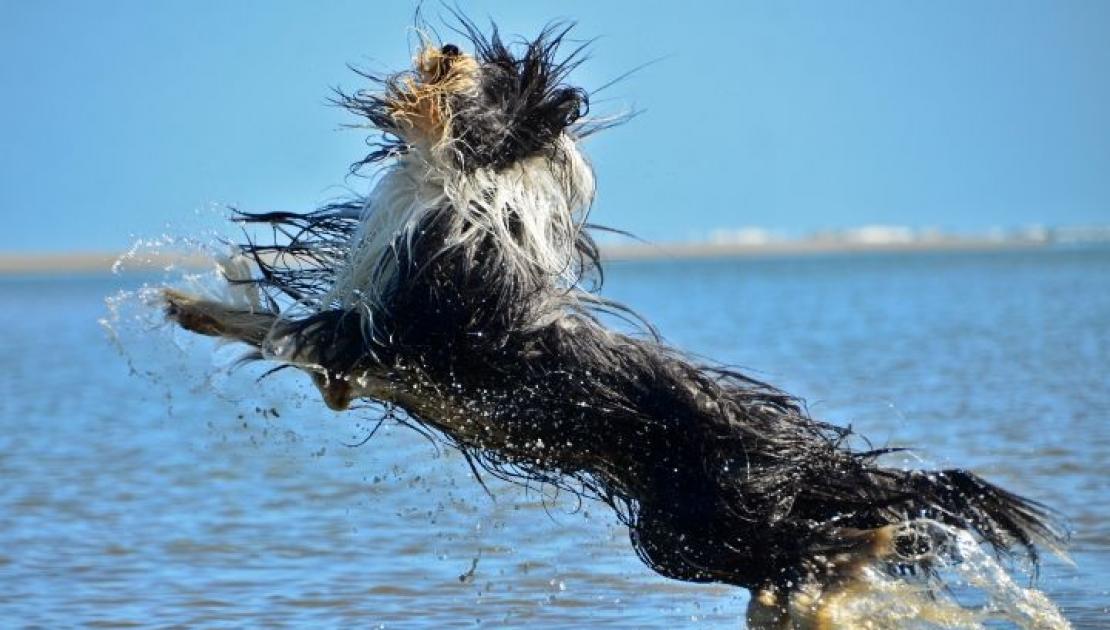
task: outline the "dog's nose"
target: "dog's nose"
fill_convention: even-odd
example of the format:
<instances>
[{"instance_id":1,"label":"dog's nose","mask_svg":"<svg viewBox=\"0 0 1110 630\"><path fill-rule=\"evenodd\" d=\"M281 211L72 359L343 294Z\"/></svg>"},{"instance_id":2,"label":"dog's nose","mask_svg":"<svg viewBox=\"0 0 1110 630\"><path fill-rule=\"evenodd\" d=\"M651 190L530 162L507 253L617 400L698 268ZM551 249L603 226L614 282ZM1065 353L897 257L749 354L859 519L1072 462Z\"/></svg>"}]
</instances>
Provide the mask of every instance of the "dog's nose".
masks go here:
<instances>
[{"instance_id":1,"label":"dog's nose","mask_svg":"<svg viewBox=\"0 0 1110 630\"><path fill-rule=\"evenodd\" d=\"M460 49L456 45L452 44L444 44L441 49L441 53L445 56L452 57L460 55Z\"/></svg>"}]
</instances>

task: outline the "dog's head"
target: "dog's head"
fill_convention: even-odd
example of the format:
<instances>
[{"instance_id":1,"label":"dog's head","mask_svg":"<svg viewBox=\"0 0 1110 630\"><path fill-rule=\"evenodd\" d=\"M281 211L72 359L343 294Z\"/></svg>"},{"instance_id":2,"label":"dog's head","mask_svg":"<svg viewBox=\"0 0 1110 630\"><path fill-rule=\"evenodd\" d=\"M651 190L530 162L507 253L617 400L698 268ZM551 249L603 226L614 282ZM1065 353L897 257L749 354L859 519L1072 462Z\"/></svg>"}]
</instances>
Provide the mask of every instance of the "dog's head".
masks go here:
<instances>
[{"instance_id":1,"label":"dog's head","mask_svg":"<svg viewBox=\"0 0 1110 630\"><path fill-rule=\"evenodd\" d=\"M341 103L370 122L386 139L359 166L414 149L425 149L467 171L482 168L499 170L532 156L557 153L561 137L582 120L588 109L588 95L584 90L565 84L568 73L579 63L581 47L566 55L558 53L570 26L550 26L534 39L507 45L495 30L487 36L465 20L460 30L464 44L434 42L423 36L412 69L382 77L365 75L379 83L382 89L341 96Z\"/></svg>"}]
</instances>

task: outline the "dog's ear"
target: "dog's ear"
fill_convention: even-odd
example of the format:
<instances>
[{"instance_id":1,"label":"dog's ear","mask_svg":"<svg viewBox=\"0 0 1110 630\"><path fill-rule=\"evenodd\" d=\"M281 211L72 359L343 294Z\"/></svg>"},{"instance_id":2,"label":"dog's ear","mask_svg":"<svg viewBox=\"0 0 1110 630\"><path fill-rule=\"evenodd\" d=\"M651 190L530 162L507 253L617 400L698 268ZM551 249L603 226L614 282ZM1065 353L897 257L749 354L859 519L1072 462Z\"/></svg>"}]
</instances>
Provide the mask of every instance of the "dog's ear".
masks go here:
<instances>
[{"instance_id":1,"label":"dog's ear","mask_svg":"<svg viewBox=\"0 0 1110 630\"><path fill-rule=\"evenodd\" d=\"M576 122L585 114L588 107L588 97L584 91L578 88L563 88L556 91L552 99L555 117L552 121L554 127L557 123L562 129L568 127Z\"/></svg>"},{"instance_id":2,"label":"dog's ear","mask_svg":"<svg viewBox=\"0 0 1110 630\"><path fill-rule=\"evenodd\" d=\"M566 84L567 75L578 64L580 49L565 55L559 52L559 47L570 27L548 27L533 41L516 46L505 44L495 32L486 39L476 32L471 33L479 67L477 92L453 95L450 105L452 146L465 169L486 167L498 170L535 155L554 154L561 134L584 116L588 110L588 95L583 89Z\"/></svg>"}]
</instances>

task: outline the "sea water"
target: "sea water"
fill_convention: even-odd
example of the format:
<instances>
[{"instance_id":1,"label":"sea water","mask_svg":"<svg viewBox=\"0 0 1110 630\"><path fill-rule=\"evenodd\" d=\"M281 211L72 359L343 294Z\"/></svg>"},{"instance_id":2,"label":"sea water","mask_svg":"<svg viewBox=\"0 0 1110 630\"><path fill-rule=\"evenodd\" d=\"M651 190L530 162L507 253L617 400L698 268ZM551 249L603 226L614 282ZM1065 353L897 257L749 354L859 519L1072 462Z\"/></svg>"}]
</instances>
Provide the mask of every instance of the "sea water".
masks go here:
<instances>
[{"instance_id":1,"label":"sea water","mask_svg":"<svg viewBox=\"0 0 1110 630\"><path fill-rule=\"evenodd\" d=\"M748 594L726 586L685 584L655 576L637 560L622 529L605 507L539 487L521 488L484 478L495 498L486 495L461 456L391 421L361 445L381 415L371 407L340 414L327 411L302 375L282 372L259 381L264 364L229 371L240 351L164 327L134 300L106 304L104 298L167 278L126 274L0 277L0 480L0 626L241 625L431 627L499 626L740 627ZM1049 504L1068 516L1075 532L1070 552L1075 566L1047 557L1037 584L1076 627L1107 627L1110 616L1110 249L1089 248L986 253L932 253L621 263L610 266L605 293L637 308L676 346L738 367L806 398L813 415L851 426L877 446L914 446L916 452L890 464L970 468L1009 489ZM97 322L116 318L110 331Z\"/></svg>"}]
</instances>

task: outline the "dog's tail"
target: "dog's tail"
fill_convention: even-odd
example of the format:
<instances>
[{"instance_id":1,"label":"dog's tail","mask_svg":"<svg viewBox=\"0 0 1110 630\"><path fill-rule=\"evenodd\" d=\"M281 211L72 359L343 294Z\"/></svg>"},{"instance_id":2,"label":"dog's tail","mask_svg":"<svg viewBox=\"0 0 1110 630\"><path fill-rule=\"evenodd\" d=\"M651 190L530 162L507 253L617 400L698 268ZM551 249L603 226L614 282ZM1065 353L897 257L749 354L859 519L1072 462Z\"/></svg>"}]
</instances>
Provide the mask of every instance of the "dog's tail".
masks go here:
<instances>
[{"instance_id":1,"label":"dog's tail","mask_svg":"<svg viewBox=\"0 0 1110 630\"><path fill-rule=\"evenodd\" d=\"M905 495L910 508L909 519L933 519L971 532L993 548L998 555L1025 556L1036 566L1040 558L1039 549L1046 549L1064 558L1070 531L1063 518L1045 505L1022 497L997 486L966 470L951 469L938 471L882 471ZM929 550L924 547L932 546L926 541L910 537L895 541L895 554L911 558Z\"/></svg>"}]
</instances>

